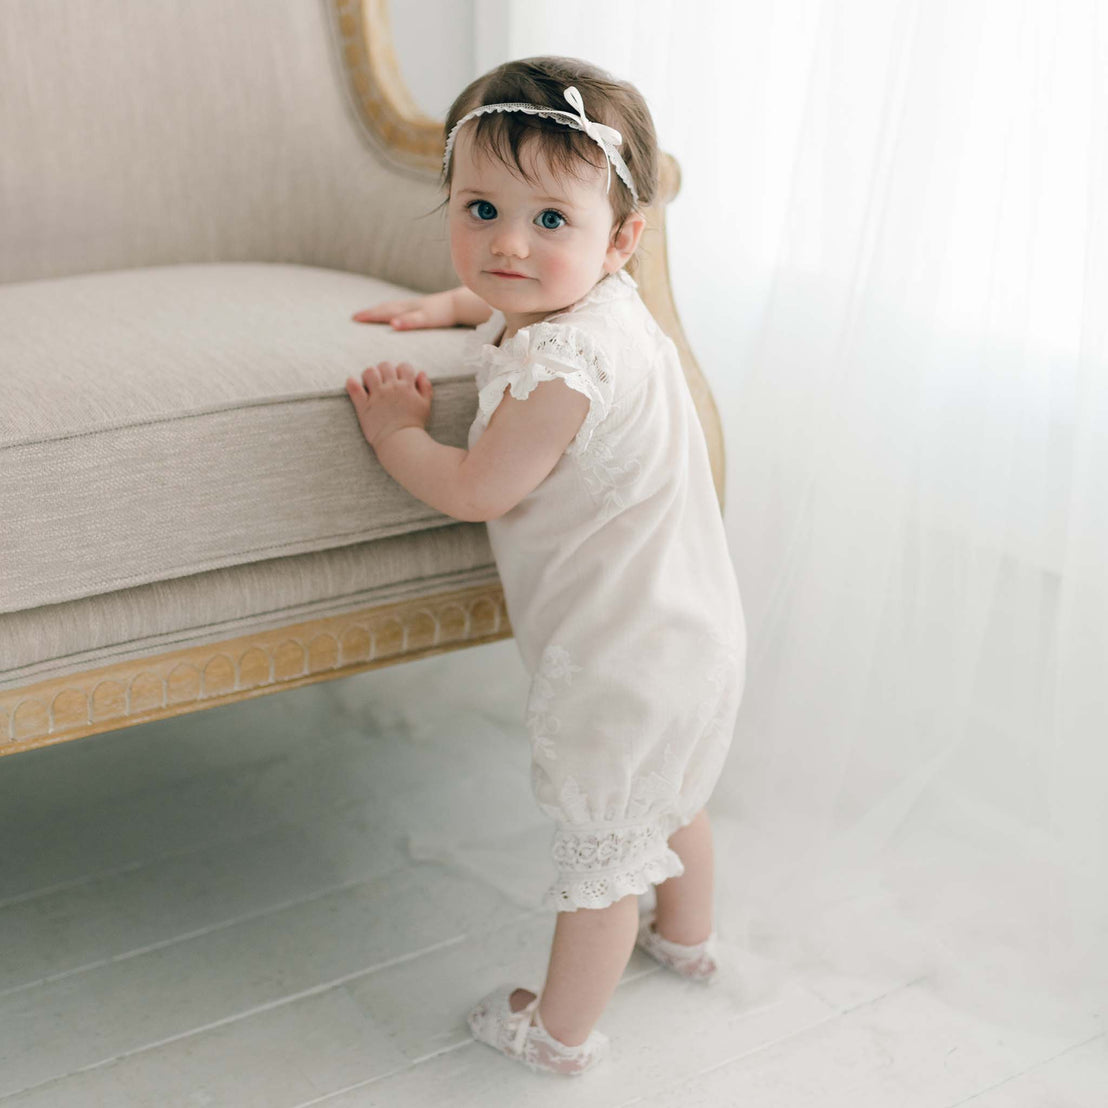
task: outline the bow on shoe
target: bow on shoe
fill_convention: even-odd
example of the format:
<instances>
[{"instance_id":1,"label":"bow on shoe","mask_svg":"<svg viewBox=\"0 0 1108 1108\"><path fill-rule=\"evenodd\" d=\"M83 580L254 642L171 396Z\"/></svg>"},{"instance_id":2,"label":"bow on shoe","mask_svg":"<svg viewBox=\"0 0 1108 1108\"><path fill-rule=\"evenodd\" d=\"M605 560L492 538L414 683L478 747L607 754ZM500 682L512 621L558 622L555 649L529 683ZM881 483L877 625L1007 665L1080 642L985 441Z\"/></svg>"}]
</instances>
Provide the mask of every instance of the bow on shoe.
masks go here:
<instances>
[{"instance_id":1,"label":"bow on shoe","mask_svg":"<svg viewBox=\"0 0 1108 1108\"><path fill-rule=\"evenodd\" d=\"M531 1017L539 1002L539 996L535 996L529 1003L513 1015L518 1018L518 1023L514 1031L512 1041L512 1051L517 1056L522 1053L528 1030L531 1024ZM510 995L509 993L508 1006L510 1012Z\"/></svg>"}]
</instances>

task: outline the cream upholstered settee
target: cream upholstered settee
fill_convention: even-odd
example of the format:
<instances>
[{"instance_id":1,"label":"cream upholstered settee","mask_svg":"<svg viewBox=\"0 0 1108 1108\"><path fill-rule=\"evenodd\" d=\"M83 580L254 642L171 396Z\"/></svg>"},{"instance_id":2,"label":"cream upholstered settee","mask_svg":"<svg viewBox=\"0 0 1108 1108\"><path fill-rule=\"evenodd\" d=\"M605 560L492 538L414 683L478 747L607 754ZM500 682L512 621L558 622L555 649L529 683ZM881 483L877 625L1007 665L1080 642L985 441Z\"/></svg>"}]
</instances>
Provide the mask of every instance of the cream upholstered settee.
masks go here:
<instances>
[{"instance_id":1,"label":"cream upholstered settee","mask_svg":"<svg viewBox=\"0 0 1108 1108\"><path fill-rule=\"evenodd\" d=\"M114 0L85 5L60 0L2 0L0 52L0 753L11 753L509 636L511 631L484 523L459 522L424 505L389 477L362 436L343 382L374 361L403 359L427 370L435 386L429 433L462 448L477 405L474 379L460 368L465 328L403 333L351 321L352 313L386 297L454 286L437 177L444 143L440 124L419 112L401 84L389 36L386 0ZM662 196L642 241L638 278L643 299L678 346L705 431L722 505L723 445L713 401L684 341L667 284L663 207L678 191L677 166L665 157Z\"/></svg>"}]
</instances>

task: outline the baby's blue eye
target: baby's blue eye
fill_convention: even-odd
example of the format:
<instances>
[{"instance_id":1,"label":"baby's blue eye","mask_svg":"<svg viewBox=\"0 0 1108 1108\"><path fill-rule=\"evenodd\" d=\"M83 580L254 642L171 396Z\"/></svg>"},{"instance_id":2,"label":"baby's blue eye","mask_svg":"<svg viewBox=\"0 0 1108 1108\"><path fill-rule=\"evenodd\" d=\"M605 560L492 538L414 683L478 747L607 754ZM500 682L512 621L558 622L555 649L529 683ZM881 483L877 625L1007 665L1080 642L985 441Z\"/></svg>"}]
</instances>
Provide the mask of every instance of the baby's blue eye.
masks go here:
<instances>
[{"instance_id":1,"label":"baby's blue eye","mask_svg":"<svg viewBox=\"0 0 1108 1108\"><path fill-rule=\"evenodd\" d=\"M557 229L566 222L564 217L558 212L552 209L547 209L540 213L539 219L543 228L552 230ZM551 219L555 220L560 222L552 222Z\"/></svg>"},{"instance_id":2,"label":"baby's blue eye","mask_svg":"<svg viewBox=\"0 0 1108 1108\"><path fill-rule=\"evenodd\" d=\"M496 217L496 207L489 202L484 200L476 200L467 204L467 208L476 213L478 218L483 221L487 221Z\"/></svg>"}]
</instances>

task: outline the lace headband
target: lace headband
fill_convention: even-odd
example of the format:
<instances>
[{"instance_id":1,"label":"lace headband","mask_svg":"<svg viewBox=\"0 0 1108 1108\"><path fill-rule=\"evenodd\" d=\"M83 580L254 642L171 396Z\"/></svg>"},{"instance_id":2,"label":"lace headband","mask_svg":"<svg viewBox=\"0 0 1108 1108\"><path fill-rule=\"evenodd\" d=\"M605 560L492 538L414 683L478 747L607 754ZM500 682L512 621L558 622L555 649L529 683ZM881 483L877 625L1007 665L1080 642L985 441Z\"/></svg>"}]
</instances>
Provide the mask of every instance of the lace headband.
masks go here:
<instances>
[{"instance_id":1,"label":"lace headband","mask_svg":"<svg viewBox=\"0 0 1108 1108\"><path fill-rule=\"evenodd\" d=\"M622 145L622 136L618 130L588 119L585 113L582 97L575 86L565 88L564 97L576 110L576 114L569 112L525 103L500 103L480 106L463 116L451 130L447 138L443 161L443 174L447 172L456 134L463 124L474 117L491 112L518 112L550 118L569 127L583 131L598 144L606 156L608 164L608 174L606 192L610 191L611 171L613 167L630 192L637 208L638 196L628 168L614 146Z\"/></svg>"}]
</instances>

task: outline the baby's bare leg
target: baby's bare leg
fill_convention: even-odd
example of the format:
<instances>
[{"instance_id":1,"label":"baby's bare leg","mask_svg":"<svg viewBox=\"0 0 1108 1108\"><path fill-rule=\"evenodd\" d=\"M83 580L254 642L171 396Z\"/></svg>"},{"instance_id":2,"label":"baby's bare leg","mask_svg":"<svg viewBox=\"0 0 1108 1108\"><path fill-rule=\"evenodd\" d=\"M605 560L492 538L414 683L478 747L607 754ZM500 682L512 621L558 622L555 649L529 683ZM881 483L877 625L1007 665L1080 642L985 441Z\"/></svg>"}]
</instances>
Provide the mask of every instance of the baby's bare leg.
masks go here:
<instances>
[{"instance_id":1,"label":"baby's bare leg","mask_svg":"<svg viewBox=\"0 0 1108 1108\"><path fill-rule=\"evenodd\" d=\"M553 1037L570 1046L584 1042L610 1000L633 950L638 924L638 897L630 894L606 909L582 909L558 913L547 977L539 1007L544 1026ZM706 809L702 809L691 822L671 835L668 843L682 860L686 872L655 886L656 900L655 928L664 939L689 946L705 941L713 930L714 856L711 829ZM510 998L510 1007L518 1012L535 994L517 988Z\"/></svg>"},{"instance_id":2,"label":"baby's bare leg","mask_svg":"<svg viewBox=\"0 0 1108 1108\"><path fill-rule=\"evenodd\" d=\"M566 1045L579 1045L585 1041L609 1002L628 962L634 946L638 928L638 902L636 894L629 894L606 908L558 912L547 975L539 1007L542 1022L549 1034ZM510 1003L513 1010L518 1010L534 995L520 988L513 993Z\"/></svg>"},{"instance_id":3,"label":"baby's bare leg","mask_svg":"<svg viewBox=\"0 0 1108 1108\"><path fill-rule=\"evenodd\" d=\"M664 938L676 943L688 945L698 944L708 938L713 928L714 860L711 829L706 809L702 809L692 821L672 834L668 840L671 847L681 858L685 871L680 877L673 877L655 886L656 899L655 930Z\"/></svg>"}]
</instances>

